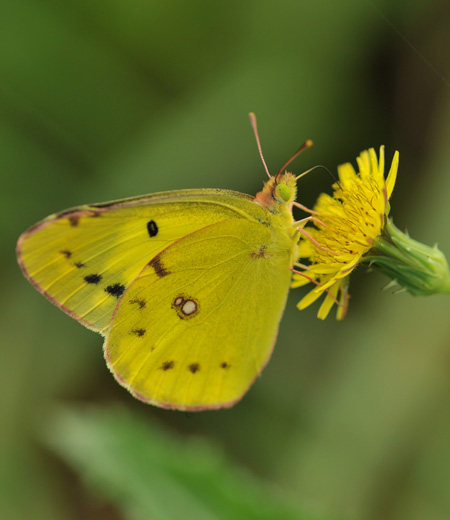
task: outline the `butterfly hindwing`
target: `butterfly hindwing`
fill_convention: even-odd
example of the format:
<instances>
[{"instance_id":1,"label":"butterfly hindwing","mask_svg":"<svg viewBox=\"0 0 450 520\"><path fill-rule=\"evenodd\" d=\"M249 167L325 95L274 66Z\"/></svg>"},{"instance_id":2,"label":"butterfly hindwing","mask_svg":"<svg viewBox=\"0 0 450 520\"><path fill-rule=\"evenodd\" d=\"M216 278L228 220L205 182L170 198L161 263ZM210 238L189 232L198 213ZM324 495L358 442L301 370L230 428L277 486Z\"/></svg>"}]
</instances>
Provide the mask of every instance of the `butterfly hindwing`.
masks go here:
<instances>
[{"instance_id":1,"label":"butterfly hindwing","mask_svg":"<svg viewBox=\"0 0 450 520\"><path fill-rule=\"evenodd\" d=\"M119 382L142 400L168 408L189 409L217 408L231 405L241 397L264 366L271 352L288 291L290 279L290 252L274 254L270 252L273 232L266 226L248 218L233 218L209 225L177 241L156 255L131 284L119 301L105 343L105 355L110 368Z\"/></svg>"}]
</instances>

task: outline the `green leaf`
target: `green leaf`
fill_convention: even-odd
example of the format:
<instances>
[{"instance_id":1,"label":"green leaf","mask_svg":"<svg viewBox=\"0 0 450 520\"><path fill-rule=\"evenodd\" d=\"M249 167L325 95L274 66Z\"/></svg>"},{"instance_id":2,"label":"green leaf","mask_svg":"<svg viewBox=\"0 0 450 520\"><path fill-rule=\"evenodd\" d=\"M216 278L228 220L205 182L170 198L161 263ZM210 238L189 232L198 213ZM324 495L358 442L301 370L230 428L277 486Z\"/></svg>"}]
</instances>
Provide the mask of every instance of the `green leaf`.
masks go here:
<instances>
[{"instance_id":1,"label":"green leaf","mask_svg":"<svg viewBox=\"0 0 450 520\"><path fill-rule=\"evenodd\" d=\"M108 409L94 408L80 409L57 409L46 419L43 434L46 444L77 471L87 486L98 492L117 505L127 518L135 520L181 519L212 520L220 519L247 520L325 520L325 517L297 510L290 499L257 480L241 468L234 467L222 450L197 437L178 437L148 419L139 418L118 407Z\"/></svg>"}]
</instances>

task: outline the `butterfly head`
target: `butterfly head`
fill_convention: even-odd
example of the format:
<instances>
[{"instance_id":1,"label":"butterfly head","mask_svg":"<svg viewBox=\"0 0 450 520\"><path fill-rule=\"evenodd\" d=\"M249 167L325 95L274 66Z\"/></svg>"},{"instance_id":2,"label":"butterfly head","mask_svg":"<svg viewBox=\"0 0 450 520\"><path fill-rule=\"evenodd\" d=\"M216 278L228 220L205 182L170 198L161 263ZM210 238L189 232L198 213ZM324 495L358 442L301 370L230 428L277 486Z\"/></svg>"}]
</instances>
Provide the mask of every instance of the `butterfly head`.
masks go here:
<instances>
[{"instance_id":1,"label":"butterfly head","mask_svg":"<svg viewBox=\"0 0 450 520\"><path fill-rule=\"evenodd\" d=\"M286 203L288 204L295 200L297 188L296 184L296 180L294 176L288 172L283 175L279 175L280 179L279 178L278 183L275 177L275 191L274 189L275 198L281 203Z\"/></svg>"},{"instance_id":2,"label":"butterfly head","mask_svg":"<svg viewBox=\"0 0 450 520\"><path fill-rule=\"evenodd\" d=\"M297 189L296 178L292 173L285 172L287 173L280 173L265 182L263 190L257 193L255 197L255 202L272 212L280 208L280 204L289 207L296 198Z\"/></svg>"}]
</instances>

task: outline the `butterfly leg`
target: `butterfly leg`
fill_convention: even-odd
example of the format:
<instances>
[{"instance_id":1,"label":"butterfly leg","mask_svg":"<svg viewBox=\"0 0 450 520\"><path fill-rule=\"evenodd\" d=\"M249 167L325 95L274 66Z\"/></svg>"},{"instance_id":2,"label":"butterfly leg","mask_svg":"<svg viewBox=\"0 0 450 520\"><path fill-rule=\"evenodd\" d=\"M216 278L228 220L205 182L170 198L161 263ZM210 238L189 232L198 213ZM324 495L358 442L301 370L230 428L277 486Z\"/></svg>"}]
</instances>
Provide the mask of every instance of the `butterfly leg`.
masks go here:
<instances>
[{"instance_id":1,"label":"butterfly leg","mask_svg":"<svg viewBox=\"0 0 450 520\"><path fill-rule=\"evenodd\" d=\"M324 246L323 246L317 241L307 232L301 227L297 227L297 229L301 234L305 236L310 240L320 249L328 252L336 256L341 256L337 253ZM309 217L310 220L314 217Z\"/></svg>"},{"instance_id":2,"label":"butterfly leg","mask_svg":"<svg viewBox=\"0 0 450 520\"><path fill-rule=\"evenodd\" d=\"M305 274L304 272L296 270L293 266L290 269L292 273L299 275L305 278L310 282L314 284L319 287L322 286L320 285L322 284L312 277ZM334 301L337 305L342 307L342 303L339 302L334 295L330 293L329 288L323 290L334 300Z\"/></svg>"},{"instance_id":3,"label":"butterfly leg","mask_svg":"<svg viewBox=\"0 0 450 520\"><path fill-rule=\"evenodd\" d=\"M316 215L319 215L319 213L315 211L310 209L302 204L296 201L292 201L292 206L294 206L308 213Z\"/></svg>"}]
</instances>

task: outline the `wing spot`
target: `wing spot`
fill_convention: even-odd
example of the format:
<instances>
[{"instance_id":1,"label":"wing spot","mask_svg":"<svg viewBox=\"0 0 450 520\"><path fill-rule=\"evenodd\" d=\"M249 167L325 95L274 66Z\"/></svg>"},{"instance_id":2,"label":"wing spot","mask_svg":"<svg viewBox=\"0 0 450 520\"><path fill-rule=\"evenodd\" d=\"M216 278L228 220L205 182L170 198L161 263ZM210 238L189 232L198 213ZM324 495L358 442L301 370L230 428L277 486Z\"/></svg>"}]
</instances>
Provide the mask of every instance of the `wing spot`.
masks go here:
<instances>
[{"instance_id":1,"label":"wing spot","mask_svg":"<svg viewBox=\"0 0 450 520\"><path fill-rule=\"evenodd\" d=\"M151 238L157 235L159 230L157 225L155 221L154 220L150 220L147 224L147 229L148 233Z\"/></svg>"},{"instance_id":2,"label":"wing spot","mask_svg":"<svg viewBox=\"0 0 450 520\"><path fill-rule=\"evenodd\" d=\"M189 316L197 312L198 308L197 303L195 300L186 300L183 304L181 308L181 311L187 316Z\"/></svg>"},{"instance_id":3,"label":"wing spot","mask_svg":"<svg viewBox=\"0 0 450 520\"><path fill-rule=\"evenodd\" d=\"M80 268L85 267L85 264L82 262L77 262L73 265L75 265L75 267Z\"/></svg>"},{"instance_id":4,"label":"wing spot","mask_svg":"<svg viewBox=\"0 0 450 520\"><path fill-rule=\"evenodd\" d=\"M179 294L174 300L172 304L172 308L174 308L181 319L189 319L193 317L199 313L199 304L197 300L190 297L186 297Z\"/></svg>"},{"instance_id":5,"label":"wing spot","mask_svg":"<svg viewBox=\"0 0 450 520\"><path fill-rule=\"evenodd\" d=\"M188 366L189 370L194 374L200 370L200 366L199 363L193 363Z\"/></svg>"},{"instance_id":6,"label":"wing spot","mask_svg":"<svg viewBox=\"0 0 450 520\"><path fill-rule=\"evenodd\" d=\"M149 265L153 268L157 276L161 278L170 274L170 272L165 268L164 264L163 264L160 256L157 256L151 261Z\"/></svg>"},{"instance_id":7,"label":"wing spot","mask_svg":"<svg viewBox=\"0 0 450 520\"><path fill-rule=\"evenodd\" d=\"M226 369L230 367L230 365L226 362L222 362L220 365L220 366L222 369Z\"/></svg>"},{"instance_id":8,"label":"wing spot","mask_svg":"<svg viewBox=\"0 0 450 520\"><path fill-rule=\"evenodd\" d=\"M101 281L102 277L101 275L97 274L91 274L86 276L85 275L84 279L87 283L96 285Z\"/></svg>"},{"instance_id":9,"label":"wing spot","mask_svg":"<svg viewBox=\"0 0 450 520\"><path fill-rule=\"evenodd\" d=\"M249 255L253 258L267 258L273 256L272 254L267 254L266 252L267 246L265 245L261 245L259 248L258 252L254 252Z\"/></svg>"},{"instance_id":10,"label":"wing spot","mask_svg":"<svg viewBox=\"0 0 450 520\"><path fill-rule=\"evenodd\" d=\"M72 256L72 252L68 250L63 250L59 252L66 258L67 259L68 259Z\"/></svg>"},{"instance_id":11,"label":"wing spot","mask_svg":"<svg viewBox=\"0 0 450 520\"><path fill-rule=\"evenodd\" d=\"M174 368L174 361L172 360L163 362L160 368L165 371L169 370Z\"/></svg>"},{"instance_id":12,"label":"wing spot","mask_svg":"<svg viewBox=\"0 0 450 520\"><path fill-rule=\"evenodd\" d=\"M117 283L116 284L110 285L105 288L105 291L118 299L123 293L125 291L125 287L123 284Z\"/></svg>"},{"instance_id":13,"label":"wing spot","mask_svg":"<svg viewBox=\"0 0 450 520\"><path fill-rule=\"evenodd\" d=\"M73 217L69 217L68 219L71 227L77 227L79 224L80 217L78 216L71 216Z\"/></svg>"},{"instance_id":14,"label":"wing spot","mask_svg":"<svg viewBox=\"0 0 450 520\"><path fill-rule=\"evenodd\" d=\"M134 334L139 337L143 337L145 335L146 331L146 330L141 328L139 329L135 329L130 332L133 334Z\"/></svg>"},{"instance_id":15,"label":"wing spot","mask_svg":"<svg viewBox=\"0 0 450 520\"><path fill-rule=\"evenodd\" d=\"M146 307L146 301L143 299L139 298L135 298L131 300L129 300L130 305L131 304L138 304L139 308L142 309Z\"/></svg>"}]
</instances>

